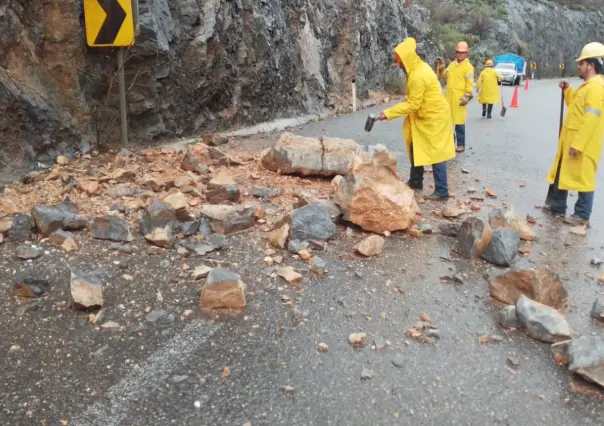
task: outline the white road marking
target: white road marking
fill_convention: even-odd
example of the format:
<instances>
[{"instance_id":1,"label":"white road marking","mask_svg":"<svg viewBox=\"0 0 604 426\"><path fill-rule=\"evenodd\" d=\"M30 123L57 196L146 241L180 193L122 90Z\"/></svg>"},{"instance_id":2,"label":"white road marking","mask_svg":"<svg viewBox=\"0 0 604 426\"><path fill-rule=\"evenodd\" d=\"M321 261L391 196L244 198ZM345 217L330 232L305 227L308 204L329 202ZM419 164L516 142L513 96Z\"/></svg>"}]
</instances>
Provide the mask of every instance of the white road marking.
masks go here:
<instances>
[{"instance_id":1,"label":"white road marking","mask_svg":"<svg viewBox=\"0 0 604 426\"><path fill-rule=\"evenodd\" d=\"M148 358L141 366L108 390L102 398L104 402L98 402L91 405L82 413L70 422L70 426L119 426L133 406L156 390L164 387L167 380L176 372L185 365L199 348L203 344L216 332L220 329L221 325L203 320L198 320L187 325L183 331L165 344Z\"/></svg>"}]
</instances>

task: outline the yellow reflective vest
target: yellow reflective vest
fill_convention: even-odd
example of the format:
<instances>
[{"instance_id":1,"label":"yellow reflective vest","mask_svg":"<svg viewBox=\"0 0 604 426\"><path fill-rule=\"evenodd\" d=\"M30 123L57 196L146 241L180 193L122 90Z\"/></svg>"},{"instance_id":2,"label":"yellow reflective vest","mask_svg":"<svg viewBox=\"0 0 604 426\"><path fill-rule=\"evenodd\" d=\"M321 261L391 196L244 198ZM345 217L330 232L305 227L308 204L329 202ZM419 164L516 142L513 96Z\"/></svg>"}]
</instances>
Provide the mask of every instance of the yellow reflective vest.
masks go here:
<instances>
[{"instance_id":1,"label":"yellow reflective vest","mask_svg":"<svg viewBox=\"0 0 604 426\"><path fill-rule=\"evenodd\" d=\"M446 78L446 92L445 96L450 107L453 124L458 125L465 124L467 117L467 106L460 106L461 99L467 94L472 95L473 91L474 75L474 68L466 57L462 62L453 61L449 65L442 73L442 77Z\"/></svg>"},{"instance_id":2,"label":"yellow reflective vest","mask_svg":"<svg viewBox=\"0 0 604 426\"><path fill-rule=\"evenodd\" d=\"M486 67L480 74L477 83L476 88L479 92L478 100L480 104L496 104L500 102L500 91L497 83L502 80L501 75L491 67Z\"/></svg>"}]
</instances>

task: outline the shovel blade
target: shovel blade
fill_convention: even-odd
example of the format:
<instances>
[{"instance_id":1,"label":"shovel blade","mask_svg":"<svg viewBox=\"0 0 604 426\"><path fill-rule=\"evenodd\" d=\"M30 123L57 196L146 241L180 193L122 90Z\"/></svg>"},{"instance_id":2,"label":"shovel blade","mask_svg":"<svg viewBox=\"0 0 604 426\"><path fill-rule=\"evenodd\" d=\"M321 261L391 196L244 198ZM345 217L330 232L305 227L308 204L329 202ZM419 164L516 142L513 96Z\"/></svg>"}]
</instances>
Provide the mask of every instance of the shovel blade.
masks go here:
<instances>
[{"instance_id":1,"label":"shovel blade","mask_svg":"<svg viewBox=\"0 0 604 426\"><path fill-rule=\"evenodd\" d=\"M500 112L500 116L503 117L505 117L507 110L508 109L504 106L503 105Z\"/></svg>"}]
</instances>

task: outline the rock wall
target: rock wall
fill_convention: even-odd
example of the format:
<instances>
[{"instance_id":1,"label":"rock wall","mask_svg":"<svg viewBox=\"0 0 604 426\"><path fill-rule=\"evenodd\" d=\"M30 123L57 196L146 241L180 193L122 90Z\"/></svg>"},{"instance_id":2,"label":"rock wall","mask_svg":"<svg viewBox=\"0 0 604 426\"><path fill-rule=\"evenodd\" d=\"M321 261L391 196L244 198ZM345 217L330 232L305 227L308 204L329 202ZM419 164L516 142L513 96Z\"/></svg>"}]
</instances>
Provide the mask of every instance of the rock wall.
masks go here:
<instances>
[{"instance_id":1,"label":"rock wall","mask_svg":"<svg viewBox=\"0 0 604 426\"><path fill-rule=\"evenodd\" d=\"M492 33L480 44L479 49L494 54L510 51L524 55L537 63L537 77L560 77L559 65L561 60L565 63L566 75L576 75L576 65L575 61L584 45L593 41L604 41L604 11L572 10L553 1L541 0L507 0L507 17L503 20L497 21Z\"/></svg>"},{"instance_id":2,"label":"rock wall","mask_svg":"<svg viewBox=\"0 0 604 426\"><path fill-rule=\"evenodd\" d=\"M429 12L411 1L394 0L139 0L140 32L135 46L127 52L126 72L131 140L142 143L218 130L322 110L330 93L348 92L354 75L362 98L368 91L400 88L403 81L399 71L392 66L392 48L409 34L418 39L419 50L430 62L441 50L431 35ZM85 45L82 0L0 0L0 135L2 142L0 153L0 180L42 163L51 162L58 153L70 155L97 146L111 145L119 142L119 126L115 50L93 49ZM508 0L510 10L507 21L498 22L494 32L481 48L502 50L515 48L519 40L527 42L533 52L549 68L557 64L559 48L572 58L585 40L601 37L602 14L569 11L544 1Z\"/></svg>"}]
</instances>

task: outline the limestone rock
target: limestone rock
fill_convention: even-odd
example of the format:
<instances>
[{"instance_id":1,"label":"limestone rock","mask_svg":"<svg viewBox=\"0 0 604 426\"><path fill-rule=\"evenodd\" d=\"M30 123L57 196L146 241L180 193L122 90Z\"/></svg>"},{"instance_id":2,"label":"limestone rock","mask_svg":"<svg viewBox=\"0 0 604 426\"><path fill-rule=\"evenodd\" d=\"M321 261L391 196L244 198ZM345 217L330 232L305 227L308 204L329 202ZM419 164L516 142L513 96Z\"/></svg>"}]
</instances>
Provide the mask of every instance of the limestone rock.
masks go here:
<instances>
[{"instance_id":1,"label":"limestone rock","mask_svg":"<svg viewBox=\"0 0 604 426\"><path fill-rule=\"evenodd\" d=\"M97 218L93 220L91 232L93 238L104 240L109 240L119 242L131 242L133 239L128 222L116 216L106 216L108 217Z\"/></svg>"},{"instance_id":2,"label":"limestone rock","mask_svg":"<svg viewBox=\"0 0 604 426\"><path fill-rule=\"evenodd\" d=\"M177 219L184 221L188 221L192 219L192 218L188 211L187 212L188 204L186 197L182 192L178 191L169 194L163 198L163 202L169 205L174 209Z\"/></svg>"},{"instance_id":3,"label":"limestone rock","mask_svg":"<svg viewBox=\"0 0 604 426\"><path fill-rule=\"evenodd\" d=\"M559 313L556 309L534 301L522 294L515 303L519 327L523 329L529 336L542 341L550 343L555 343L567 339L572 336L572 331L564 316Z\"/></svg>"},{"instance_id":4,"label":"limestone rock","mask_svg":"<svg viewBox=\"0 0 604 426\"><path fill-rule=\"evenodd\" d=\"M480 256L487 250L492 237L492 230L489 225L485 225L483 221L475 217L471 217L462 223L457 238L456 252L463 257L469 259Z\"/></svg>"},{"instance_id":5,"label":"limestone rock","mask_svg":"<svg viewBox=\"0 0 604 426\"><path fill-rule=\"evenodd\" d=\"M246 305L245 292L246 286L241 279L239 275L222 268L215 268L207 275L206 283L201 292L200 299L200 309L203 311L209 311L217 309L226 309L243 310Z\"/></svg>"},{"instance_id":6,"label":"limestone rock","mask_svg":"<svg viewBox=\"0 0 604 426\"><path fill-rule=\"evenodd\" d=\"M383 233L388 231L405 230L414 222L418 207L414 198L414 192L406 184L399 180L396 170L396 163L392 164L391 158L384 156L383 151L376 151L371 159L355 156L352 161L347 176L338 182L335 194L335 201L343 211L343 218L369 231L377 233Z\"/></svg>"},{"instance_id":7,"label":"limestone rock","mask_svg":"<svg viewBox=\"0 0 604 426\"><path fill-rule=\"evenodd\" d=\"M71 301L72 306L85 308L102 307L104 302L103 295L103 288L102 281L95 275L82 273L82 272L72 270L71 275L70 287Z\"/></svg>"},{"instance_id":8,"label":"limestone rock","mask_svg":"<svg viewBox=\"0 0 604 426\"><path fill-rule=\"evenodd\" d=\"M381 236L373 235L366 238L358 243L354 246L354 250L358 253L364 256L369 257L377 256L382 253L385 241Z\"/></svg>"},{"instance_id":9,"label":"limestone rock","mask_svg":"<svg viewBox=\"0 0 604 426\"><path fill-rule=\"evenodd\" d=\"M222 205L204 205L201 210L201 214L209 220L210 226L213 232L226 235L238 231L247 229L253 226L255 222L255 212L254 207Z\"/></svg>"},{"instance_id":10,"label":"limestone rock","mask_svg":"<svg viewBox=\"0 0 604 426\"><path fill-rule=\"evenodd\" d=\"M172 246L173 235L172 234L172 229L170 225L165 226L167 227L161 228L155 228L149 233L145 235L145 239L155 245L159 247L166 248L171 248Z\"/></svg>"},{"instance_id":11,"label":"limestone rock","mask_svg":"<svg viewBox=\"0 0 604 426\"><path fill-rule=\"evenodd\" d=\"M490 293L493 298L507 304L513 304L521 295L525 295L535 301L560 310L564 308L568 301L568 293L557 274L548 269L540 268L541 269L523 270L512 270L491 280L490 285Z\"/></svg>"},{"instance_id":12,"label":"limestone rock","mask_svg":"<svg viewBox=\"0 0 604 426\"><path fill-rule=\"evenodd\" d=\"M268 233L268 238L271 245L277 248L284 248L288 238L290 227L290 223L284 223L279 226L273 230Z\"/></svg>"},{"instance_id":13,"label":"limestone rock","mask_svg":"<svg viewBox=\"0 0 604 426\"><path fill-rule=\"evenodd\" d=\"M482 259L499 266L503 266L506 267L511 265L517 257L520 244L520 234L517 230L504 228L506 229L497 229L493 232L491 240L485 252L481 256Z\"/></svg>"},{"instance_id":14,"label":"limestone rock","mask_svg":"<svg viewBox=\"0 0 604 426\"><path fill-rule=\"evenodd\" d=\"M300 136L287 132L282 134L273 147L263 153L262 164L266 169L284 174L296 174L304 176L314 175L319 176L333 176L346 173L351 159L359 151L359 146L355 141L335 138L324 138L320 139Z\"/></svg>"}]
</instances>

